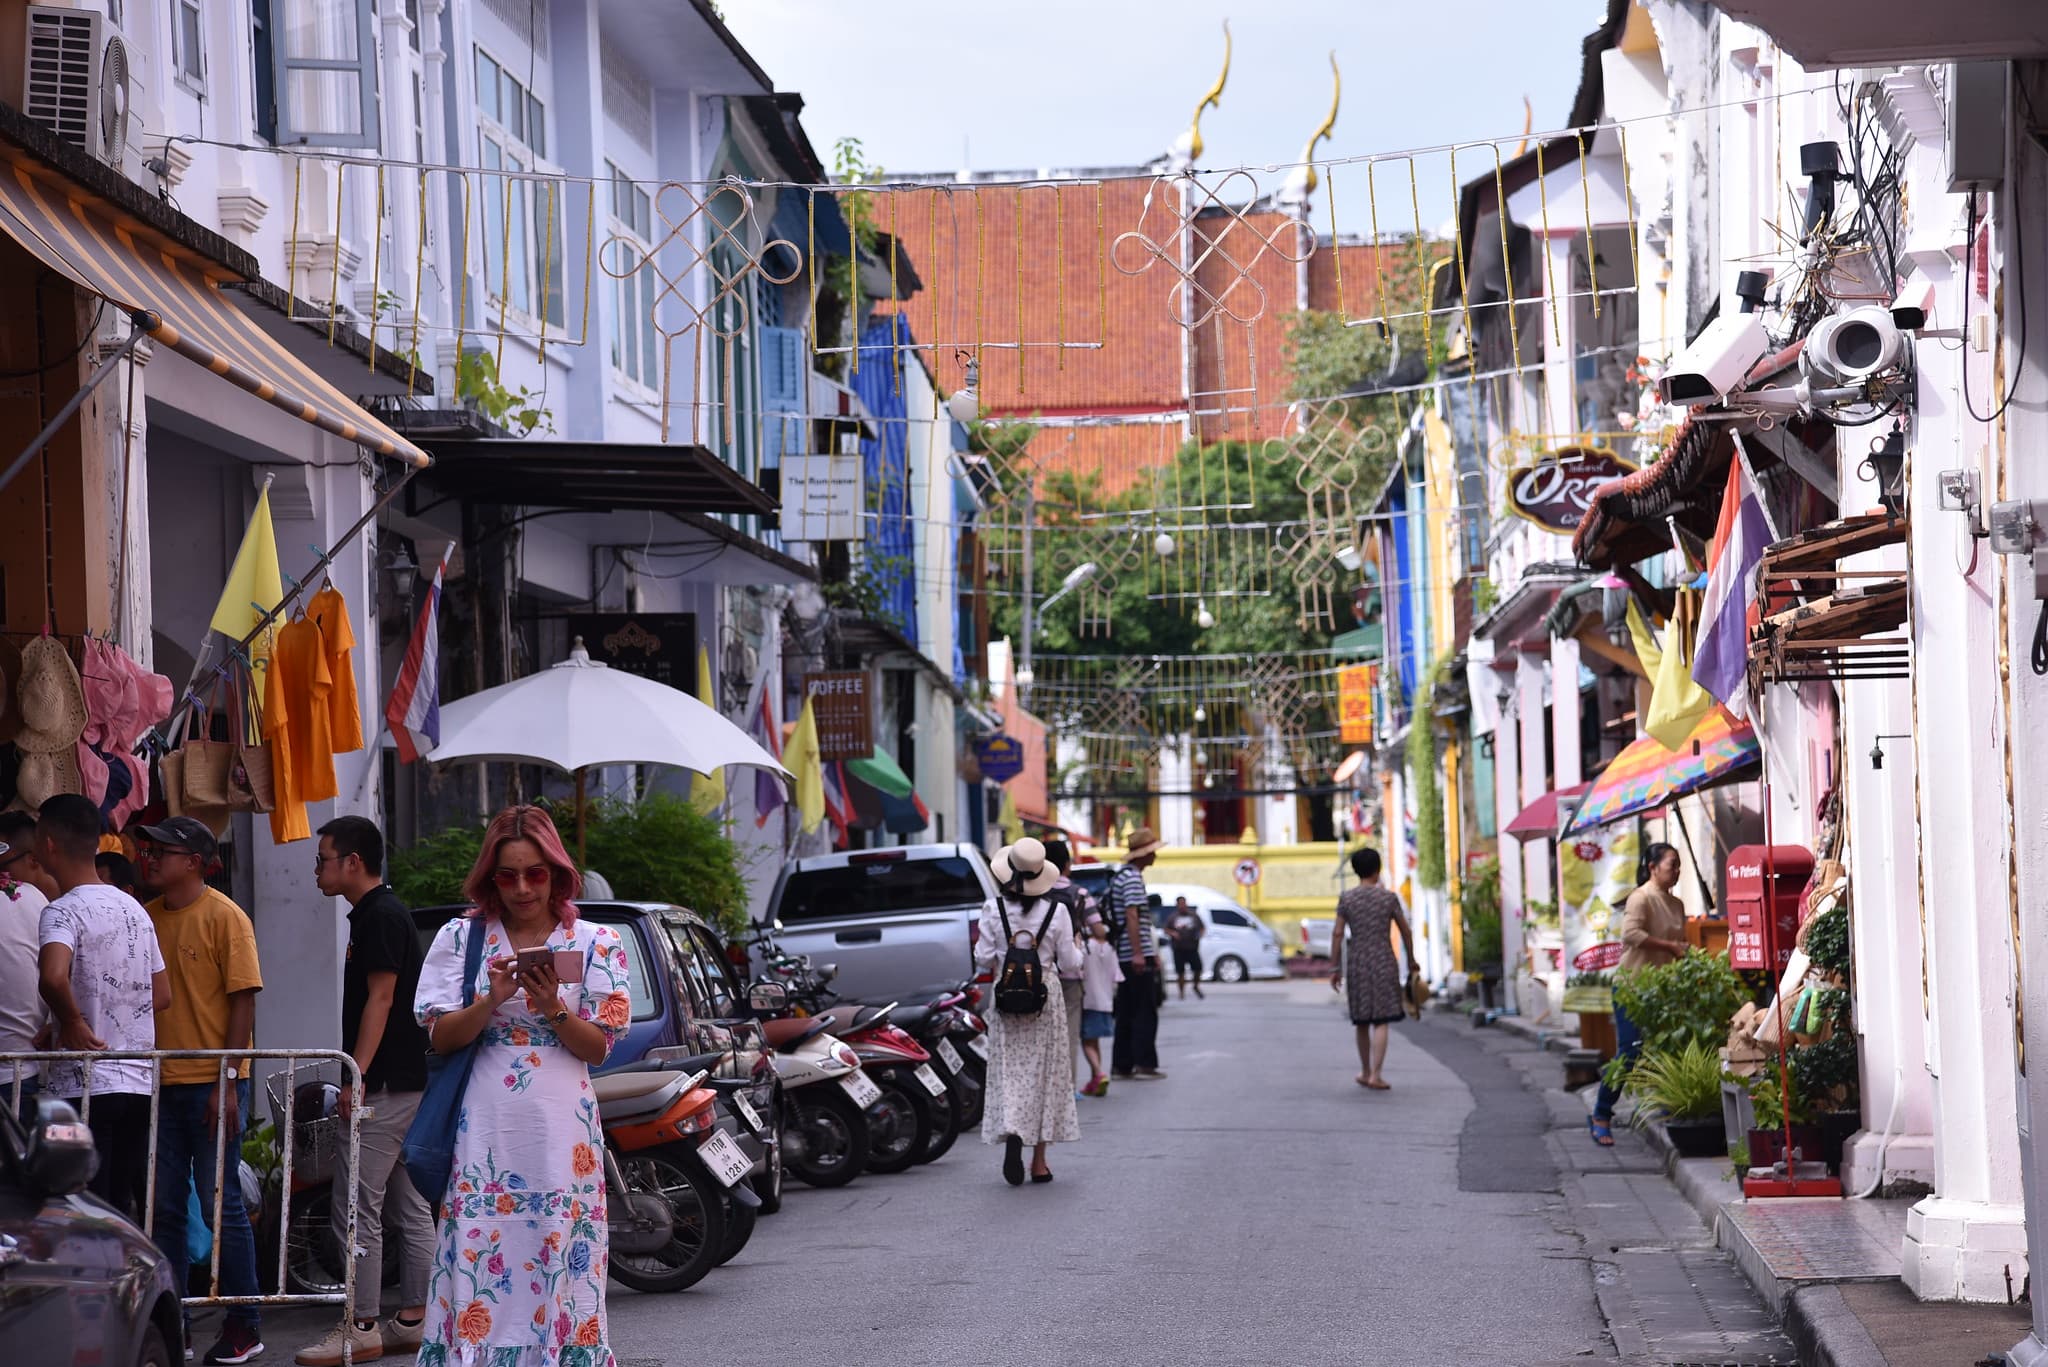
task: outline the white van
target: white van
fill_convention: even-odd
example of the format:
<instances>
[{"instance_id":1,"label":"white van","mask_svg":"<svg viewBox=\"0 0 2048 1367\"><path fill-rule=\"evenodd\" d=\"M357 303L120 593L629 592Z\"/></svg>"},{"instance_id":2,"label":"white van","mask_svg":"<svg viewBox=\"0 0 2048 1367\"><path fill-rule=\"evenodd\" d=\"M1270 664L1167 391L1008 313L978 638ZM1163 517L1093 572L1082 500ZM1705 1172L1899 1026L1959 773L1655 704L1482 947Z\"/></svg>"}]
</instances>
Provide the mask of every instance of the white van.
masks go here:
<instances>
[{"instance_id":1,"label":"white van","mask_svg":"<svg viewBox=\"0 0 2048 1367\"><path fill-rule=\"evenodd\" d=\"M1186 897L1207 927L1199 945L1206 976L1218 982L1239 982L1251 978L1285 978L1278 937L1260 918L1226 895L1200 885L1173 883L1148 883L1147 892L1156 903L1155 920L1162 927L1175 908L1177 898ZM1161 964L1171 978L1173 961L1162 934Z\"/></svg>"}]
</instances>

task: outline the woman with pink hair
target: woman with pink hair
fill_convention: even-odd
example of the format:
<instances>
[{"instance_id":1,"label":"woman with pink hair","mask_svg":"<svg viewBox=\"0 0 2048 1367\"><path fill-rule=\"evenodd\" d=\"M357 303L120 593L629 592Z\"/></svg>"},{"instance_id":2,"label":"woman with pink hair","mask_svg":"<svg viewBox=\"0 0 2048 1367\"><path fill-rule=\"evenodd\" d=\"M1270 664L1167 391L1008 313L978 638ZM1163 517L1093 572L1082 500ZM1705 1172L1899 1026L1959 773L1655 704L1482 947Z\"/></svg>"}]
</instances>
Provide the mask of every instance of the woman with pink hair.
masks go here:
<instances>
[{"instance_id":1,"label":"woman with pink hair","mask_svg":"<svg viewBox=\"0 0 2048 1367\"><path fill-rule=\"evenodd\" d=\"M612 1367L604 1299L607 1257L603 1132L588 1076L625 1032L631 1017L627 963L617 931L578 919L573 901L581 882L548 813L534 806L514 806L494 818L464 889L473 910L442 927L424 960L414 1010L441 1054L480 1042L464 1099L449 1190L437 1194L439 1246L431 1281L421 1367L489 1362L494 1367ZM482 936L481 961L465 1006L464 959L473 936Z\"/></svg>"}]
</instances>

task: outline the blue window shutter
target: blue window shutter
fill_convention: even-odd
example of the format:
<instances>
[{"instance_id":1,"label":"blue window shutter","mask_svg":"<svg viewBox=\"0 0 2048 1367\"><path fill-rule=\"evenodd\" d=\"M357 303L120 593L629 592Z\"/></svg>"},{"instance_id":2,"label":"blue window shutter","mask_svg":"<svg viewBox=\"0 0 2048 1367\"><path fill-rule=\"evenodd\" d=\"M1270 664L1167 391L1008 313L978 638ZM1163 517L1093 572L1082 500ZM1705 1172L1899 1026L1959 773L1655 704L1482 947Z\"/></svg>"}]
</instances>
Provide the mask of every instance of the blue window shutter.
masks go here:
<instances>
[{"instance_id":1,"label":"blue window shutter","mask_svg":"<svg viewBox=\"0 0 2048 1367\"><path fill-rule=\"evenodd\" d=\"M804 407L804 382L806 370L801 331L797 329L765 326L760 329L762 352L761 364L764 408L782 412L801 412Z\"/></svg>"}]
</instances>

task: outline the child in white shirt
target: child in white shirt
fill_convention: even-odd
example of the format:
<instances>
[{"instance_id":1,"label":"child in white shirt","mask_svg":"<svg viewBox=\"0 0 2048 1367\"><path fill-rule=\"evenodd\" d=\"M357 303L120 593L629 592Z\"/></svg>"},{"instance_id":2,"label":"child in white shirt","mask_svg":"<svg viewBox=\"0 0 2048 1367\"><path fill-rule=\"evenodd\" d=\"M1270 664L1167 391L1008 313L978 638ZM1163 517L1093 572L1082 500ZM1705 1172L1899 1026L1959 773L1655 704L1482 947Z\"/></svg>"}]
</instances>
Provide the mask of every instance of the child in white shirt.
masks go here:
<instances>
[{"instance_id":1,"label":"child in white shirt","mask_svg":"<svg viewBox=\"0 0 2048 1367\"><path fill-rule=\"evenodd\" d=\"M1083 983L1082 1048L1091 1070L1090 1082L1082 1089L1084 1095L1099 1097L1106 1096L1109 1079L1103 1071L1100 1041L1114 1034L1113 1010L1116 985L1124 980L1115 949L1110 941L1107 927L1099 913L1092 912L1087 917L1081 974Z\"/></svg>"}]
</instances>

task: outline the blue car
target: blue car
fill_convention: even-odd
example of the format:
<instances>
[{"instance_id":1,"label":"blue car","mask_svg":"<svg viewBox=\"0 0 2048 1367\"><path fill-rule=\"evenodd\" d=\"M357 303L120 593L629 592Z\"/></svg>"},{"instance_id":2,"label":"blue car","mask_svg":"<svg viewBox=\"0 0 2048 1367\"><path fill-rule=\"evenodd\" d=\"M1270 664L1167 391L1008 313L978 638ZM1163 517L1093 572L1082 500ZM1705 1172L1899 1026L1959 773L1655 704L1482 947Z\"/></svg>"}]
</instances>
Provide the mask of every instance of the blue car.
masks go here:
<instances>
[{"instance_id":1,"label":"blue car","mask_svg":"<svg viewBox=\"0 0 2048 1367\"><path fill-rule=\"evenodd\" d=\"M184 1360L180 1304L167 1261L144 1232L112 1207L84 1191L96 1158L90 1131L67 1103L45 1098L31 1126L24 1128L6 1108L0 1108L0 1337L9 1367L70 1367L83 1362L115 1367L169 1367Z\"/></svg>"}]
</instances>

